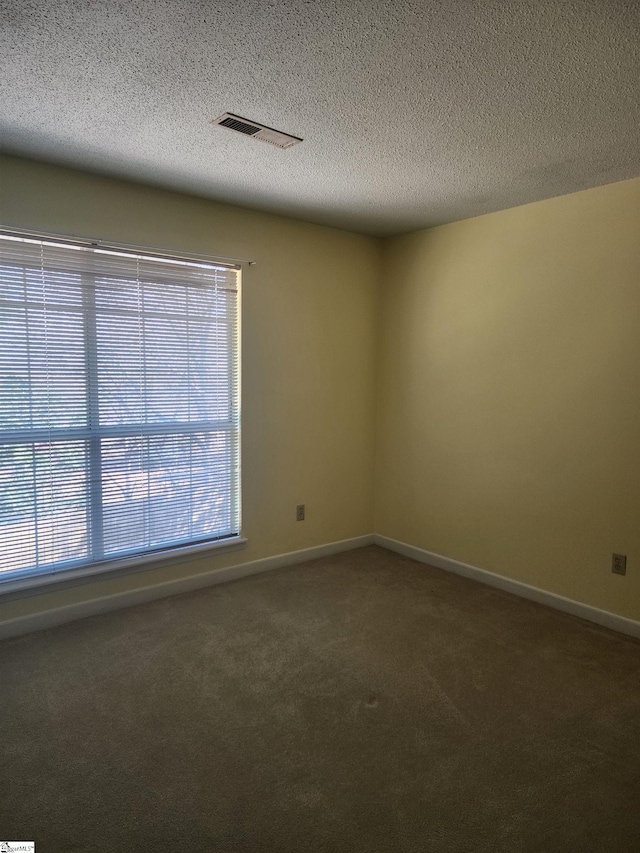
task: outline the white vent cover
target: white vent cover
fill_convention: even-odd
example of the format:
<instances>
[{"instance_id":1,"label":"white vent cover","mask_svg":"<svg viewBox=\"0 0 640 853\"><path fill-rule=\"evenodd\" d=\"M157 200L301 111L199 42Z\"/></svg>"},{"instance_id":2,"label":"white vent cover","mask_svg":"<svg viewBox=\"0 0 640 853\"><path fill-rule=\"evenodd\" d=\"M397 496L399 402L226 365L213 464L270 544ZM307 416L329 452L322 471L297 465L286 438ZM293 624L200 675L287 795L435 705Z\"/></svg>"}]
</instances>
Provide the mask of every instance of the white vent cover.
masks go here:
<instances>
[{"instance_id":1,"label":"white vent cover","mask_svg":"<svg viewBox=\"0 0 640 853\"><path fill-rule=\"evenodd\" d=\"M225 113L212 121L212 123L222 126L251 137L258 140L263 141L283 149L288 148L303 141L302 139L246 119L230 113Z\"/></svg>"}]
</instances>

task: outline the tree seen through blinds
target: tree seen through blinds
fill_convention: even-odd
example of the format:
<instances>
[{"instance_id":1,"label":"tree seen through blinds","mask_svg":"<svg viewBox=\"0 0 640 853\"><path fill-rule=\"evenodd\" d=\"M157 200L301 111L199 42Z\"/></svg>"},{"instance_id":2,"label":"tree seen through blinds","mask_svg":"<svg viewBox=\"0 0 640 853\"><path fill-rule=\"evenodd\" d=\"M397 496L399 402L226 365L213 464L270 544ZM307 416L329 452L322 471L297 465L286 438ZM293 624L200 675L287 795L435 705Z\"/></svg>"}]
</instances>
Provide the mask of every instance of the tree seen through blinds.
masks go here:
<instances>
[{"instance_id":1,"label":"tree seen through blinds","mask_svg":"<svg viewBox=\"0 0 640 853\"><path fill-rule=\"evenodd\" d=\"M239 269L210 262L182 261L121 251L0 234L0 579L37 572L46 572L237 535L240 529L238 309Z\"/></svg>"}]
</instances>

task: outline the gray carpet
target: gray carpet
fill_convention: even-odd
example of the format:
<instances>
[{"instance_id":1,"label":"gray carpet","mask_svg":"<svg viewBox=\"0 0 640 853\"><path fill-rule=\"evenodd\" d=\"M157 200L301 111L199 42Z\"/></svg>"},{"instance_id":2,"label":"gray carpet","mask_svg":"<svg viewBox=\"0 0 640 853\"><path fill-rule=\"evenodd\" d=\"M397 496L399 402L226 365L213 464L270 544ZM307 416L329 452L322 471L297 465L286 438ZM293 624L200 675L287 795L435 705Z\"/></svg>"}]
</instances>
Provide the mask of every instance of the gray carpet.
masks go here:
<instances>
[{"instance_id":1,"label":"gray carpet","mask_svg":"<svg viewBox=\"0 0 640 853\"><path fill-rule=\"evenodd\" d=\"M402 851L635 851L640 851L640 644L615 633L379 549L371 547L0 643L0 838L35 840L37 853L84 851Z\"/></svg>"}]
</instances>

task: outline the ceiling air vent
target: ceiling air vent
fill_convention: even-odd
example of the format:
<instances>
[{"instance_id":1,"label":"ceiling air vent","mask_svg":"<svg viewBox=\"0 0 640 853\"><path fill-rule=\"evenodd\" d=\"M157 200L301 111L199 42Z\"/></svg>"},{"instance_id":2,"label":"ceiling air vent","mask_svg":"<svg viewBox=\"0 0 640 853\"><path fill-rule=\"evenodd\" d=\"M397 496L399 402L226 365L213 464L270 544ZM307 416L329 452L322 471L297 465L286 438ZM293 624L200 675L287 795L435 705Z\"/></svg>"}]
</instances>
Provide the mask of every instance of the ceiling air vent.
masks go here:
<instances>
[{"instance_id":1,"label":"ceiling air vent","mask_svg":"<svg viewBox=\"0 0 640 853\"><path fill-rule=\"evenodd\" d=\"M282 149L286 149L302 141L302 139L246 119L230 113L225 113L211 122L251 137L258 140L266 142Z\"/></svg>"}]
</instances>

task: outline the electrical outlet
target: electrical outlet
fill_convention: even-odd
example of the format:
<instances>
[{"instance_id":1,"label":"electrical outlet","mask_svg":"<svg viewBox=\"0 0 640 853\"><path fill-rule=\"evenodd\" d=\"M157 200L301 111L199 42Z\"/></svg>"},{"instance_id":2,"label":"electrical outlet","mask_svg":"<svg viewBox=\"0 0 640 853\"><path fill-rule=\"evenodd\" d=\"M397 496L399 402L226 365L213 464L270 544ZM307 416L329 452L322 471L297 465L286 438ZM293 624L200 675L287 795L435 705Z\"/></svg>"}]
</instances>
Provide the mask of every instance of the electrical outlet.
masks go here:
<instances>
[{"instance_id":1,"label":"electrical outlet","mask_svg":"<svg viewBox=\"0 0 640 853\"><path fill-rule=\"evenodd\" d=\"M297 505L296 510L296 520L299 521L304 521L305 519L305 505Z\"/></svg>"},{"instance_id":2,"label":"electrical outlet","mask_svg":"<svg viewBox=\"0 0 640 853\"><path fill-rule=\"evenodd\" d=\"M613 553L612 556L612 573L620 575L626 575L626 555L617 554Z\"/></svg>"}]
</instances>

